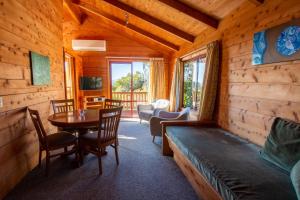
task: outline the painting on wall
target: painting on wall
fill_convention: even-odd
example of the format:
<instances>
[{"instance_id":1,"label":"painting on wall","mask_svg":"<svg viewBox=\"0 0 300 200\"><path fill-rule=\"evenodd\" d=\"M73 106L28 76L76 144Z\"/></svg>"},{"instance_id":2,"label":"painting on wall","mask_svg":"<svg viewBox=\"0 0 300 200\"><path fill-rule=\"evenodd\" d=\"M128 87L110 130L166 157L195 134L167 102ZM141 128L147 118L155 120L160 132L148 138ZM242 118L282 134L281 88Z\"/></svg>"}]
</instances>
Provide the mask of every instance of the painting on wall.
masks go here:
<instances>
[{"instance_id":1,"label":"painting on wall","mask_svg":"<svg viewBox=\"0 0 300 200\"><path fill-rule=\"evenodd\" d=\"M48 56L44 56L35 52L31 51L30 52L30 62L31 66L32 84L35 85L49 85L51 80L50 79L50 61Z\"/></svg>"},{"instance_id":2,"label":"painting on wall","mask_svg":"<svg viewBox=\"0 0 300 200\"><path fill-rule=\"evenodd\" d=\"M252 64L255 65L288 61L296 60L300 59L300 19L296 19L291 21L272 28L255 33L253 39L253 47L252 60Z\"/></svg>"}]
</instances>

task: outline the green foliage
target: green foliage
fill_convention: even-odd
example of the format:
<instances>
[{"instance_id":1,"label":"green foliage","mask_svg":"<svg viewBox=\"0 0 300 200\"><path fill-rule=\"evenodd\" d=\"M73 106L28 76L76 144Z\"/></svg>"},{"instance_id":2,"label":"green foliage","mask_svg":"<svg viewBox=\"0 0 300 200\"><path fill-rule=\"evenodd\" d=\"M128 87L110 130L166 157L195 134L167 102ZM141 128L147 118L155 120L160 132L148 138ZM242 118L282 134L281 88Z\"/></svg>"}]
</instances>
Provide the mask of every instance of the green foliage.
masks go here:
<instances>
[{"instance_id":1,"label":"green foliage","mask_svg":"<svg viewBox=\"0 0 300 200\"><path fill-rule=\"evenodd\" d=\"M193 97L192 99L192 95L193 87L192 89L193 79L193 67L192 65L188 65L184 67L184 99L183 98L184 107L192 107Z\"/></svg>"},{"instance_id":2,"label":"green foliage","mask_svg":"<svg viewBox=\"0 0 300 200\"><path fill-rule=\"evenodd\" d=\"M126 74L128 75L122 77L114 82L112 88L113 92L127 92L131 91L131 73ZM147 91L147 86L146 82L145 74L139 71L136 71L133 75L133 91Z\"/></svg>"}]
</instances>

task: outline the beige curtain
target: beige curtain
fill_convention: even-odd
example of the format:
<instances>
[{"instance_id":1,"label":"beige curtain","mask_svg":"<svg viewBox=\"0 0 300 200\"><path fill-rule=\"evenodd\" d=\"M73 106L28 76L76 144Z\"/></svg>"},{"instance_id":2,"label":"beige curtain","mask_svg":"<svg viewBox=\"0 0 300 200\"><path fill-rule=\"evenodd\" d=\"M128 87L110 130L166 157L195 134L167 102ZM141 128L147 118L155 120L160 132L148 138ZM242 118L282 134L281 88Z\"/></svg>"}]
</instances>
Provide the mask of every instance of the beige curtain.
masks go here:
<instances>
[{"instance_id":1,"label":"beige curtain","mask_svg":"<svg viewBox=\"0 0 300 200\"><path fill-rule=\"evenodd\" d=\"M218 41L215 41L207 45L206 62L205 67L205 71L203 83L203 87L201 97L199 112L198 116L198 120L213 120L213 116L214 112L216 98L217 92L218 77L219 69L219 45Z\"/></svg>"},{"instance_id":2,"label":"beige curtain","mask_svg":"<svg viewBox=\"0 0 300 200\"><path fill-rule=\"evenodd\" d=\"M165 99L166 97L166 81L165 66L163 58L151 58L150 61L150 68L149 87L149 91L148 100L149 102L153 102L158 99Z\"/></svg>"},{"instance_id":3,"label":"beige curtain","mask_svg":"<svg viewBox=\"0 0 300 200\"><path fill-rule=\"evenodd\" d=\"M183 87L183 61L182 63L180 59L177 59L175 64L174 71L173 75L171 88L170 95L170 111L175 112L179 110L181 105L182 105Z\"/></svg>"}]
</instances>

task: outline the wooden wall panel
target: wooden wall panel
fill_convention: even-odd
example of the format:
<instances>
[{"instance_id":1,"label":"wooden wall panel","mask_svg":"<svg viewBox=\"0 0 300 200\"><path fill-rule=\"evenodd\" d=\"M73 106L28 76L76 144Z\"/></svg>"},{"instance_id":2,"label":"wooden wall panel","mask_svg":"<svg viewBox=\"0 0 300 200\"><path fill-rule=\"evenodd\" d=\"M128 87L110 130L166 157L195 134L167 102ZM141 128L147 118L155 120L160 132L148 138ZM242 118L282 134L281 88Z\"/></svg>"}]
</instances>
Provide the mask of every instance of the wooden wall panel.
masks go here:
<instances>
[{"instance_id":1,"label":"wooden wall panel","mask_svg":"<svg viewBox=\"0 0 300 200\"><path fill-rule=\"evenodd\" d=\"M63 28L64 42L64 47L68 52L72 52L72 55L76 55L82 57L82 74L85 76L98 76L102 77L103 85L103 89L100 91L81 91L83 95L96 95L110 97L109 72L108 57L119 57L114 59L120 60L120 57L127 57L125 60L129 58L137 57L165 57L167 68L167 72L169 67L168 62L170 53L169 51L165 51L160 48L154 48L153 45L145 46L145 44L141 43L138 38L134 39L130 37L126 34L120 34L119 30L114 31L106 25L101 23L93 18L89 16L81 26L80 26L73 21L67 13L65 13L64 18ZM106 40L107 47L105 52L89 52L71 51L71 39L102 39ZM165 86L168 87L168 80Z\"/></svg>"},{"instance_id":2,"label":"wooden wall panel","mask_svg":"<svg viewBox=\"0 0 300 200\"><path fill-rule=\"evenodd\" d=\"M195 42L191 45L184 45L178 53L174 54L173 60L191 51L204 46L210 42L216 40L220 40L222 45L221 70L221 79L219 99L219 104L217 108L217 117L219 125L228 130L261 145L263 144L272 124L274 118L278 116L300 122L300 88L299 83L300 65L300 61L293 61L256 66L252 66L251 62L252 50L252 39L255 32L284 23L295 18L300 18L300 5L298 1L294 0L265 0L264 4L257 6L249 2L245 2L232 13L221 21L218 31L205 31L197 37Z\"/></svg>"},{"instance_id":3,"label":"wooden wall panel","mask_svg":"<svg viewBox=\"0 0 300 200\"><path fill-rule=\"evenodd\" d=\"M0 198L1 199L37 164L38 148L38 140L26 110L26 106L42 111L41 116L45 126L49 130L53 131L56 129L48 124L47 118L51 110L49 103L51 99L64 98L64 90L62 30L62 0L43 1L35 0L11 0L11 1L0 1L0 95L3 99L4 105L0 110ZM50 57L51 84L47 86L32 86L29 57L29 51L34 51Z\"/></svg>"}]
</instances>

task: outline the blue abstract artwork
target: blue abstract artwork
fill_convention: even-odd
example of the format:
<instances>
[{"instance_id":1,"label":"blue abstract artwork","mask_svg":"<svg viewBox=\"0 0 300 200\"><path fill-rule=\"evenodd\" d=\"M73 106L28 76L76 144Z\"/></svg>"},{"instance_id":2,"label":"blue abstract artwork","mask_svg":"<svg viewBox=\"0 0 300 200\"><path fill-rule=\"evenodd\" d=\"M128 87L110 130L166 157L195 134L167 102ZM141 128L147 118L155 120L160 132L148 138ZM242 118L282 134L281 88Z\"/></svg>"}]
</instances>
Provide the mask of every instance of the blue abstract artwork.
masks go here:
<instances>
[{"instance_id":1,"label":"blue abstract artwork","mask_svg":"<svg viewBox=\"0 0 300 200\"><path fill-rule=\"evenodd\" d=\"M252 65L258 65L270 63L277 63L287 61L300 60L300 19L295 19L277 26L273 27L254 33L253 37L252 60Z\"/></svg>"},{"instance_id":2,"label":"blue abstract artwork","mask_svg":"<svg viewBox=\"0 0 300 200\"><path fill-rule=\"evenodd\" d=\"M262 31L254 34L253 45L253 57L252 62L255 66L257 64L261 64L263 63L264 55L267 45L267 43L265 37L265 31Z\"/></svg>"},{"instance_id":3,"label":"blue abstract artwork","mask_svg":"<svg viewBox=\"0 0 300 200\"><path fill-rule=\"evenodd\" d=\"M279 53L284 56L289 56L294 54L298 51L300 50L300 26L289 26L281 32L279 38L278 36L276 48Z\"/></svg>"}]
</instances>

